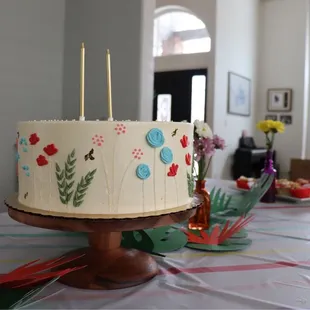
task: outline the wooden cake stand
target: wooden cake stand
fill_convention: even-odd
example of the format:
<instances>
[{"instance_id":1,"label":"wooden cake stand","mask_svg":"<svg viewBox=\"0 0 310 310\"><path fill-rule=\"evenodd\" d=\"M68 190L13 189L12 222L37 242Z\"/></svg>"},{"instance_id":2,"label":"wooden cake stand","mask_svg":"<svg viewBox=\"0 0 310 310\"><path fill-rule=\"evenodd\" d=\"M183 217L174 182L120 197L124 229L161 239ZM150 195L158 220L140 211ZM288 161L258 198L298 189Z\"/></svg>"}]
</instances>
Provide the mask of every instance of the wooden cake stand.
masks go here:
<instances>
[{"instance_id":1,"label":"wooden cake stand","mask_svg":"<svg viewBox=\"0 0 310 310\"><path fill-rule=\"evenodd\" d=\"M146 282L154 277L158 274L158 266L155 260L149 254L133 249L126 249L121 247L122 231L130 231L168 225L173 223L185 221L194 214L195 208L170 214L130 219L76 219L37 215L32 213L27 213L14 208L10 199L4 202L8 207L8 213L11 218L17 221L27 225L48 229L64 231L80 232L84 232L88 233L89 247L78 249L65 254L65 256L79 255L83 256L65 265L61 265L61 269L83 266L85 267L60 278L60 282L69 286L77 288L100 290L118 289L135 286Z\"/></svg>"}]
</instances>

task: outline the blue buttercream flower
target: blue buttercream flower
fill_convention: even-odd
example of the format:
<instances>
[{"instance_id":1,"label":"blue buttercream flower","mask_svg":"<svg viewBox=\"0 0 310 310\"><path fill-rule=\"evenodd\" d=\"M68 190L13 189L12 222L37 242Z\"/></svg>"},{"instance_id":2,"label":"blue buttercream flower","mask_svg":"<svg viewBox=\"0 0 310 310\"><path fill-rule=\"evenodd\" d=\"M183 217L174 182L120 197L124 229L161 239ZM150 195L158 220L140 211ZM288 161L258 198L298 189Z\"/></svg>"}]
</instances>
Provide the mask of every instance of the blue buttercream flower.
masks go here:
<instances>
[{"instance_id":1,"label":"blue buttercream flower","mask_svg":"<svg viewBox=\"0 0 310 310\"><path fill-rule=\"evenodd\" d=\"M19 141L20 145L24 145L27 146L28 144L26 138L22 137L21 139L20 137L20 143Z\"/></svg>"},{"instance_id":2,"label":"blue buttercream flower","mask_svg":"<svg viewBox=\"0 0 310 310\"><path fill-rule=\"evenodd\" d=\"M164 144L165 140L163 133L160 129L156 128L152 128L148 133L147 132L146 139L148 143L151 147L156 148L160 147Z\"/></svg>"},{"instance_id":3,"label":"blue buttercream flower","mask_svg":"<svg viewBox=\"0 0 310 310\"><path fill-rule=\"evenodd\" d=\"M29 166L25 165L23 165L22 168L23 170L28 171L29 170Z\"/></svg>"},{"instance_id":4,"label":"blue buttercream flower","mask_svg":"<svg viewBox=\"0 0 310 310\"><path fill-rule=\"evenodd\" d=\"M173 159L173 155L172 150L168 147L164 147L160 152L160 157L161 161L165 164L169 164L172 163Z\"/></svg>"},{"instance_id":5,"label":"blue buttercream flower","mask_svg":"<svg viewBox=\"0 0 310 310\"><path fill-rule=\"evenodd\" d=\"M144 164L141 164L137 166L136 170L136 174L139 179L144 180L148 179L150 177L151 173L149 168L148 165Z\"/></svg>"},{"instance_id":6,"label":"blue buttercream flower","mask_svg":"<svg viewBox=\"0 0 310 310\"><path fill-rule=\"evenodd\" d=\"M20 160L20 156L18 152L17 151L15 157L16 155L16 161L19 161Z\"/></svg>"}]
</instances>

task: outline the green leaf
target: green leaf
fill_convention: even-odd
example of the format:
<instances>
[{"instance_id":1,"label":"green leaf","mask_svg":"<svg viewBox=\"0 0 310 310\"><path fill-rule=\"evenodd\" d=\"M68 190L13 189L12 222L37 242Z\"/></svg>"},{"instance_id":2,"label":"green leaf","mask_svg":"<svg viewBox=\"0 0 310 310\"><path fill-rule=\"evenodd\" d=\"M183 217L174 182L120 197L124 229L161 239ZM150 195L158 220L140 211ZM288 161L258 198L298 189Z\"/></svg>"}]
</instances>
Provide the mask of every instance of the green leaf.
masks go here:
<instances>
[{"instance_id":1,"label":"green leaf","mask_svg":"<svg viewBox=\"0 0 310 310\"><path fill-rule=\"evenodd\" d=\"M191 243L187 243L186 247L198 250L201 250L213 252L225 252L240 251L245 249L252 244L252 240L248 239L228 239L227 241L220 245L211 245L203 244Z\"/></svg>"},{"instance_id":2,"label":"green leaf","mask_svg":"<svg viewBox=\"0 0 310 310\"><path fill-rule=\"evenodd\" d=\"M62 203L67 205L70 201L73 195L73 191L69 191L73 186L75 182L76 181L72 180L75 174L75 165L76 161L75 154L75 149L73 149L73 151L67 156L67 160L64 164L64 168L63 171L57 162L56 165L56 174L59 193L60 197L59 198Z\"/></svg>"},{"instance_id":3,"label":"green leaf","mask_svg":"<svg viewBox=\"0 0 310 310\"><path fill-rule=\"evenodd\" d=\"M60 197L59 197L61 202L64 204L67 204L67 202L65 198L62 197L65 196L60 193Z\"/></svg>"},{"instance_id":4,"label":"green leaf","mask_svg":"<svg viewBox=\"0 0 310 310\"><path fill-rule=\"evenodd\" d=\"M72 191L67 193L66 203L67 205L70 201L74 192L75 191Z\"/></svg>"},{"instance_id":5,"label":"green leaf","mask_svg":"<svg viewBox=\"0 0 310 310\"><path fill-rule=\"evenodd\" d=\"M184 247L187 243L187 237L181 230L173 228L170 226L166 226L157 228L152 229L148 229L144 231L148 234L154 245L153 251L157 253L164 253L176 251Z\"/></svg>"},{"instance_id":6,"label":"green leaf","mask_svg":"<svg viewBox=\"0 0 310 310\"><path fill-rule=\"evenodd\" d=\"M194 195L194 179L193 175L188 172L187 171L187 175L188 191L189 197L193 197Z\"/></svg>"},{"instance_id":7,"label":"green leaf","mask_svg":"<svg viewBox=\"0 0 310 310\"><path fill-rule=\"evenodd\" d=\"M61 172L61 169L59 165L58 164L57 162L56 164L56 170L57 172Z\"/></svg>"},{"instance_id":8,"label":"green leaf","mask_svg":"<svg viewBox=\"0 0 310 310\"><path fill-rule=\"evenodd\" d=\"M75 172L74 172L70 174L67 174L66 176L66 180L71 180L75 174Z\"/></svg>"},{"instance_id":9,"label":"green leaf","mask_svg":"<svg viewBox=\"0 0 310 310\"><path fill-rule=\"evenodd\" d=\"M83 175L81 178L80 182L78 182L73 198L73 205L74 207L78 207L81 206L84 201L84 197L85 197L89 188L94 178L95 172L96 174L97 169L95 169L93 170L88 172L85 177Z\"/></svg>"},{"instance_id":10,"label":"green leaf","mask_svg":"<svg viewBox=\"0 0 310 310\"><path fill-rule=\"evenodd\" d=\"M62 182L56 182L58 183L58 187L62 189L64 189L66 185L65 179L63 179Z\"/></svg>"},{"instance_id":11,"label":"green leaf","mask_svg":"<svg viewBox=\"0 0 310 310\"><path fill-rule=\"evenodd\" d=\"M56 176L58 181L61 181L64 177L64 170L62 170L61 173L57 173L56 171Z\"/></svg>"},{"instance_id":12,"label":"green leaf","mask_svg":"<svg viewBox=\"0 0 310 310\"><path fill-rule=\"evenodd\" d=\"M74 184L74 181L70 181L72 182L67 183L67 188L68 190L71 189Z\"/></svg>"}]
</instances>

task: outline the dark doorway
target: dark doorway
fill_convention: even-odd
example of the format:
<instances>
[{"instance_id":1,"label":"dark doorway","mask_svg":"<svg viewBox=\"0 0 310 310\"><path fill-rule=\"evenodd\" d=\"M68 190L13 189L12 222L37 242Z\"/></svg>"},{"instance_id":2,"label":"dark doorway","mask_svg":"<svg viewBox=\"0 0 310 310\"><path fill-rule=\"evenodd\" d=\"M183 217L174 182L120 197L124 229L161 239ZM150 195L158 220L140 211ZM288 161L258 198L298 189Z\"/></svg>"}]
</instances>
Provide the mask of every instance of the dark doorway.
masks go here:
<instances>
[{"instance_id":1,"label":"dark doorway","mask_svg":"<svg viewBox=\"0 0 310 310\"><path fill-rule=\"evenodd\" d=\"M186 121L191 122L197 119L206 121L207 76L207 69L194 69L192 70L186 70L162 72L156 72L154 78L154 89L153 112L153 120L182 121L186 120Z\"/></svg>"}]
</instances>

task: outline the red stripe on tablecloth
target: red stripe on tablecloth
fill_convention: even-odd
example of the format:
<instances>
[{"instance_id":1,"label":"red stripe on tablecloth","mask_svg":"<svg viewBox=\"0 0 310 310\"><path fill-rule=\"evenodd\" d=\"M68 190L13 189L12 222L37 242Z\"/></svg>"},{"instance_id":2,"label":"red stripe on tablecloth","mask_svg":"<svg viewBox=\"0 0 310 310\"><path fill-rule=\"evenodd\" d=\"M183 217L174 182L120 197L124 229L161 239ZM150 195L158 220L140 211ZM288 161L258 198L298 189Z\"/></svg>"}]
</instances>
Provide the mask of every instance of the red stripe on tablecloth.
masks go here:
<instances>
[{"instance_id":1,"label":"red stripe on tablecloth","mask_svg":"<svg viewBox=\"0 0 310 310\"><path fill-rule=\"evenodd\" d=\"M222 272L229 271L238 271L257 270L278 268L295 267L299 265L310 265L309 261L296 263L279 261L274 263L257 264L233 266L198 267L196 268L170 268L167 270L160 270L161 275L167 274L190 273ZM68 292L66 296L67 300L72 300L76 301L81 300L87 300L92 299L92 300L105 298L106 299L110 298L111 299L122 298L126 297L126 293L116 290L114 291L103 291L98 294L94 293L88 293L88 291L83 292L83 294L79 294ZM244 291L261 288L268 289L271 284L276 285L285 285L285 283L280 283L271 281L270 283L251 283L245 284L224 286L222 289L230 291L232 289L239 291ZM213 289L209 287L194 286L189 290L176 287L169 288L169 293L192 294L191 290L195 292L205 292ZM157 291L136 291L135 294L145 297L150 296L162 296L162 290ZM63 301L63 295L57 294L48 298L47 301ZM307 283L301 283L306 287ZM291 284L297 281L295 281L288 283ZM49 297L47 295L43 297Z\"/></svg>"},{"instance_id":2,"label":"red stripe on tablecloth","mask_svg":"<svg viewBox=\"0 0 310 310\"><path fill-rule=\"evenodd\" d=\"M271 263L252 264L246 265L242 265L220 266L207 267L185 268L178 268L172 267L165 270L160 270L160 274L169 274L190 273L188 274L202 273L221 272L242 271L259 270L272 269L288 267L295 267L303 264L310 265L310 262L300 262L294 263L290 262L278 261L279 262Z\"/></svg>"},{"instance_id":3,"label":"red stripe on tablecloth","mask_svg":"<svg viewBox=\"0 0 310 310\"><path fill-rule=\"evenodd\" d=\"M305 208L309 208L310 206L310 205L301 205L295 204L297 205L291 205L275 206L256 206L255 209L290 209Z\"/></svg>"}]
</instances>

